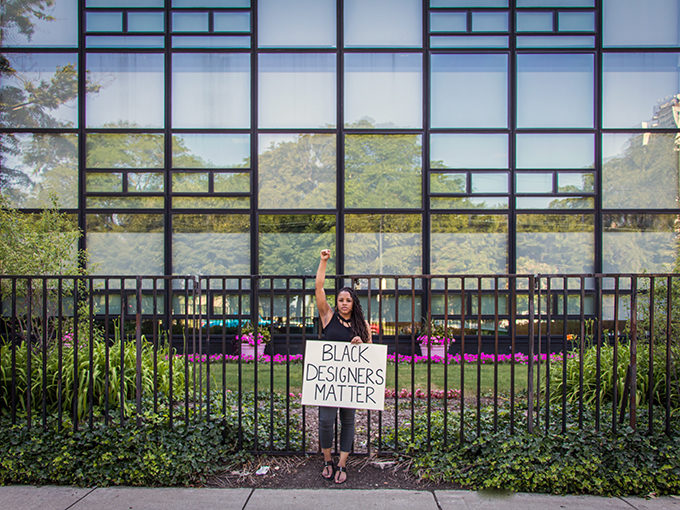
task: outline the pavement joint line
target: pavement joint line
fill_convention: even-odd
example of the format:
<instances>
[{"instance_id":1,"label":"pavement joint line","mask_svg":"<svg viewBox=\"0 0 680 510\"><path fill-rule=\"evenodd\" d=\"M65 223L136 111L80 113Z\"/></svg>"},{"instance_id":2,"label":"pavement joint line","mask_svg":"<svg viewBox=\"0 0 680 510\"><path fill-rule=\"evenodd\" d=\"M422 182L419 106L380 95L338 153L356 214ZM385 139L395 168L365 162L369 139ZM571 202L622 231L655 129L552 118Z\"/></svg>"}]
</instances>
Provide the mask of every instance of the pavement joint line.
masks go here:
<instances>
[{"instance_id":1,"label":"pavement joint line","mask_svg":"<svg viewBox=\"0 0 680 510\"><path fill-rule=\"evenodd\" d=\"M247 506L249 501L254 493L256 489L252 487L251 491L242 508L242 510L245 510Z\"/></svg>"},{"instance_id":2,"label":"pavement joint line","mask_svg":"<svg viewBox=\"0 0 680 510\"><path fill-rule=\"evenodd\" d=\"M617 500L618 499L629 505L631 507L637 510L638 510L638 507L637 507L628 501L624 498L619 496L617 496Z\"/></svg>"},{"instance_id":3,"label":"pavement joint line","mask_svg":"<svg viewBox=\"0 0 680 510\"><path fill-rule=\"evenodd\" d=\"M438 510L442 510L442 508L440 504L436 495L436 491L433 489L431 492L433 496L435 503L438 509Z\"/></svg>"},{"instance_id":4,"label":"pavement joint line","mask_svg":"<svg viewBox=\"0 0 680 510\"><path fill-rule=\"evenodd\" d=\"M80 498L64 509L64 510L68 510L73 507L91 494L99 488L95 486L93 488Z\"/></svg>"}]
</instances>

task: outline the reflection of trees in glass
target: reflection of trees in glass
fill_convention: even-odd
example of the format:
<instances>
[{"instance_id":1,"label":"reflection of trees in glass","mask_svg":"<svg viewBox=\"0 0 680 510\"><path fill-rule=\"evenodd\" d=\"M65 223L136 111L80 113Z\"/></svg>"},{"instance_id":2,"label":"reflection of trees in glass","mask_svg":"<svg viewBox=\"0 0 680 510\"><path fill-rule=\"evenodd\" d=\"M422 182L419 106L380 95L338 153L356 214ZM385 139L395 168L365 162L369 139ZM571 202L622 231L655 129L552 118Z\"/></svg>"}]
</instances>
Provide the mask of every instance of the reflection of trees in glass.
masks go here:
<instances>
[{"instance_id":1,"label":"reflection of trees in glass","mask_svg":"<svg viewBox=\"0 0 680 510\"><path fill-rule=\"evenodd\" d=\"M205 274L209 275L232 274L250 274L250 219L248 215L182 214L173 216L173 274Z\"/></svg>"},{"instance_id":2,"label":"reflection of trees in glass","mask_svg":"<svg viewBox=\"0 0 680 510\"><path fill-rule=\"evenodd\" d=\"M506 215L474 215L452 214L433 214L431 220L431 273L436 274L452 274L471 273L484 274L503 273L507 272L508 262L507 256L508 242L508 220Z\"/></svg>"},{"instance_id":3,"label":"reflection of trees in glass","mask_svg":"<svg viewBox=\"0 0 680 510\"><path fill-rule=\"evenodd\" d=\"M320 134L298 134L294 141L272 141L267 148L262 148L258 157L259 171L259 203L261 208L287 208L291 209L314 208L334 208L336 204L335 196L336 184L336 135Z\"/></svg>"},{"instance_id":4,"label":"reflection of trees in glass","mask_svg":"<svg viewBox=\"0 0 680 510\"><path fill-rule=\"evenodd\" d=\"M12 205L20 207L49 207L48 194L55 191L61 200L61 206L76 207L77 201L73 190L77 190L77 142L74 135L25 135L7 134L0 137L0 152L3 162L0 174L0 191L10 199ZM9 56L0 54L0 115L0 126L6 128L74 128L72 123L55 119L54 113L64 104L74 100L78 97L78 81L76 65L70 63L56 67L51 79L32 82L13 68ZM35 30L33 24L35 20L53 20L48 14L49 9L54 6L54 0L5 0L0 7L1 32L16 30L30 39ZM89 83L87 92L96 92L100 89L97 84Z\"/></svg>"},{"instance_id":5,"label":"reflection of trees in glass","mask_svg":"<svg viewBox=\"0 0 680 510\"><path fill-rule=\"evenodd\" d=\"M422 168L421 157L422 148L420 135L407 134L403 135L346 135L345 140L345 199L347 207L364 208L416 208L421 207Z\"/></svg>"},{"instance_id":6,"label":"reflection of trees in glass","mask_svg":"<svg viewBox=\"0 0 680 510\"><path fill-rule=\"evenodd\" d=\"M678 237L676 231L680 219L678 215L629 214L604 214L603 219L603 272L664 272L672 270L677 263L678 251Z\"/></svg>"},{"instance_id":7,"label":"reflection of trees in glass","mask_svg":"<svg viewBox=\"0 0 680 510\"><path fill-rule=\"evenodd\" d=\"M517 247L516 273L544 274L563 273L579 273L592 272L594 268L594 217L590 214L519 214L516 221L517 229L516 239Z\"/></svg>"},{"instance_id":8,"label":"reflection of trees in glass","mask_svg":"<svg viewBox=\"0 0 680 510\"><path fill-rule=\"evenodd\" d=\"M411 214L350 214L345 216L345 273L358 274L362 273L377 274L418 274L422 272L422 234L421 215Z\"/></svg>"},{"instance_id":9,"label":"reflection of trees in glass","mask_svg":"<svg viewBox=\"0 0 680 510\"><path fill-rule=\"evenodd\" d=\"M333 255L329 263L327 272L332 275L335 271L335 217L331 215L315 215L259 215L259 273L264 274L314 274L318 265L320 250L327 248L331 249Z\"/></svg>"},{"instance_id":10,"label":"reflection of trees in glass","mask_svg":"<svg viewBox=\"0 0 680 510\"><path fill-rule=\"evenodd\" d=\"M603 208L674 208L678 206L678 151L676 145L676 135L643 133L638 135L631 136L622 153L608 160L603 162Z\"/></svg>"}]
</instances>

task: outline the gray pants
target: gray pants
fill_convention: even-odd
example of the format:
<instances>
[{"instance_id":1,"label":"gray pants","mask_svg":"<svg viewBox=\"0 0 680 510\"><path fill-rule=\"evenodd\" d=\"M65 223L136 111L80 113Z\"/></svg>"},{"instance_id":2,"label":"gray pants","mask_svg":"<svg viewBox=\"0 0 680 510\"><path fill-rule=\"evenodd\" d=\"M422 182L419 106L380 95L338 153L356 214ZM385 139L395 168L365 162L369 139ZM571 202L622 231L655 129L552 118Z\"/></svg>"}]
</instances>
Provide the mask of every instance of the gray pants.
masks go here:
<instances>
[{"instance_id":1,"label":"gray pants","mask_svg":"<svg viewBox=\"0 0 680 510\"><path fill-rule=\"evenodd\" d=\"M354 427L355 417L355 409L328 407L319 406L319 435L320 447L323 449L331 448L333 441L333 434L336 415L339 408L340 414L340 451L345 452L350 452L354 438L355 426Z\"/></svg>"}]
</instances>

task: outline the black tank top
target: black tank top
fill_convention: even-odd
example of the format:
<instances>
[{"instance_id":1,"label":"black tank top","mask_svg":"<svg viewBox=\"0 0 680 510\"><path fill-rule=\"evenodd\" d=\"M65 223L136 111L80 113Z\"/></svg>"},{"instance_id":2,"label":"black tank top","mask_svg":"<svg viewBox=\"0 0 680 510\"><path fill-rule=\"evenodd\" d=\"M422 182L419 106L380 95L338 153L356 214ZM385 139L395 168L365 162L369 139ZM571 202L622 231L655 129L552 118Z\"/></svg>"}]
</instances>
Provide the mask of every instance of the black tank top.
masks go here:
<instances>
[{"instance_id":1,"label":"black tank top","mask_svg":"<svg viewBox=\"0 0 680 510\"><path fill-rule=\"evenodd\" d=\"M350 341L353 337L352 330L341 323L335 311L330 321L322 331L326 340L333 341Z\"/></svg>"}]
</instances>

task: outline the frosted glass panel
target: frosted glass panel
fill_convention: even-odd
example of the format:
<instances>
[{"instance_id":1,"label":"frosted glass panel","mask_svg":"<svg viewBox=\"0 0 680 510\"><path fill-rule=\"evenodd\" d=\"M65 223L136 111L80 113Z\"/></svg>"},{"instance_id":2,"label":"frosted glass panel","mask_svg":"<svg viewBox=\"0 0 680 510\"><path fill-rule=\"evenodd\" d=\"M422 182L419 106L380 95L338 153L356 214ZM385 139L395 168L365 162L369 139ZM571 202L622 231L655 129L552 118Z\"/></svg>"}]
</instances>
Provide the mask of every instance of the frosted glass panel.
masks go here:
<instances>
[{"instance_id":1,"label":"frosted glass panel","mask_svg":"<svg viewBox=\"0 0 680 510\"><path fill-rule=\"evenodd\" d=\"M529 169L534 168L543 169L560 168L570 168L577 169L594 167L594 136L587 134L519 134L516 139L517 145L517 168Z\"/></svg>"},{"instance_id":2,"label":"frosted glass panel","mask_svg":"<svg viewBox=\"0 0 680 510\"><path fill-rule=\"evenodd\" d=\"M87 93L87 127L93 128L106 127L136 127L161 128L164 124L164 58L162 54L110 54L94 53L87 56L88 79L90 83L100 85L98 89L94 88Z\"/></svg>"},{"instance_id":3,"label":"frosted glass panel","mask_svg":"<svg viewBox=\"0 0 680 510\"><path fill-rule=\"evenodd\" d=\"M508 63L506 55L460 54L462 55L432 55L431 60L431 127L442 127L501 128L507 126L507 113Z\"/></svg>"},{"instance_id":4,"label":"frosted glass panel","mask_svg":"<svg viewBox=\"0 0 680 510\"><path fill-rule=\"evenodd\" d=\"M422 47L422 4L420 0L344 0L344 42L346 47Z\"/></svg>"},{"instance_id":5,"label":"frosted glass panel","mask_svg":"<svg viewBox=\"0 0 680 510\"><path fill-rule=\"evenodd\" d=\"M380 128L422 128L422 58L420 54L402 54L382 53L380 54L345 54L345 127Z\"/></svg>"},{"instance_id":6,"label":"frosted glass panel","mask_svg":"<svg viewBox=\"0 0 680 510\"><path fill-rule=\"evenodd\" d=\"M336 123L336 56L329 54L278 54L260 54L259 59L259 126L269 128L313 128L334 127Z\"/></svg>"},{"instance_id":7,"label":"frosted glass panel","mask_svg":"<svg viewBox=\"0 0 680 510\"><path fill-rule=\"evenodd\" d=\"M508 168L508 135L500 134L432 134L430 140L431 168Z\"/></svg>"},{"instance_id":8,"label":"frosted glass panel","mask_svg":"<svg viewBox=\"0 0 680 510\"><path fill-rule=\"evenodd\" d=\"M603 0L603 45L611 47L622 46L638 47L653 46L678 46L679 41L679 24L680 8L678 0Z\"/></svg>"},{"instance_id":9,"label":"frosted glass panel","mask_svg":"<svg viewBox=\"0 0 680 510\"><path fill-rule=\"evenodd\" d=\"M518 77L517 82L517 121L518 127L555 127L584 128L593 126L594 90L594 59L592 55L560 54L540 55L522 54L517 56Z\"/></svg>"},{"instance_id":10,"label":"frosted glass panel","mask_svg":"<svg viewBox=\"0 0 680 510\"><path fill-rule=\"evenodd\" d=\"M172 119L173 127L186 128L248 128L250 124L250 57L245 54L177 54L173 55Z\"/></svg>"},{"instance_id":11,"label":"frosted glass panel","mask_svg":"<svg viewBox=\"0 0 680 510\"><path fill-rule=\"evenodd\" d=\"M277 0L258 0L258 43L260 47L335 47L337 35L336 26L336 0L295 0L284 2Z\"/></svg>"}]
</instances>

